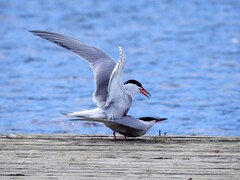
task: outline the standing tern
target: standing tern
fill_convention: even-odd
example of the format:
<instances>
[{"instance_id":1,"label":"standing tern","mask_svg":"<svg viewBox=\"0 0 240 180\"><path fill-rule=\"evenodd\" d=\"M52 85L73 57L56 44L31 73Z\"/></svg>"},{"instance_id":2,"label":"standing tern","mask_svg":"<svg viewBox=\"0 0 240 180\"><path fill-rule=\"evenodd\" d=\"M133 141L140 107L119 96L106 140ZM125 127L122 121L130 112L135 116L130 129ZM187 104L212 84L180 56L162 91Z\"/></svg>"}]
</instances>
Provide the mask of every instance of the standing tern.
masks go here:
<instances>
[{"instance_id":1,"label":"standing tern","mask_svg":"<svg viewBox=\"0 0 240 180\"><path fill-rule=\"evenodd\" d=\"M115 120L95 119L89 119L74 118L70 120L75 121L85 121L98 122L102 123L113 131L114 138L116 139L115 132L125 136L125 138L128 137L138 137L144 135L155 123L163 121L168 119L166 118L162 118L148 117L144 117L136 118L129 116L123 116L122 118Z\"/></svg>"},{"instance_id":2,"label":"standing tern","mask_svg":"<svg viewBox=\"0 0 240 180\"><path fill-rule=\"evenodd\" d=\"M93 94L93 102L97 104L96 108L89 110L84 110L67 114L67 117L76 117L96 119L101 119L114 120L119 119L127 115L132 103L132 97L134 94L141 93L149 98L151 96L149 92L143 88L143 86L138 81L134 80L129 80L123 84L122 78L123 70L126 63L126 57L123 48L119 45L119 61L116 63L114 59L101 50L95 47L84 44L78 40L67 36L55 33L44 31L34 30L29 31L37 36L50 41L75 53L82 58L89 64L93 71L95 84L95 90Z\"/></svg>"}]
</instances>

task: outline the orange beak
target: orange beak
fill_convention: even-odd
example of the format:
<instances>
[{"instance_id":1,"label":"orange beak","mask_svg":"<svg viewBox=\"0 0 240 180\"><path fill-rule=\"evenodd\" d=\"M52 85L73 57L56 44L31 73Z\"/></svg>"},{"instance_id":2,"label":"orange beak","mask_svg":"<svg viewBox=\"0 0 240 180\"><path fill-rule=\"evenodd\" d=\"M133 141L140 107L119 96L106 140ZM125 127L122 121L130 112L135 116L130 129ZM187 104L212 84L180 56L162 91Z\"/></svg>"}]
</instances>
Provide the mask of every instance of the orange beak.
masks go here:
<instances>
[{"instance_id":1,"label":"orange beak","mask_svg":"<svg viewBox=\"0 0 240 180\"><path fill-rule=\"evenodd\" d=\"M148 91L143 88L139 88L139 91L144 95L149 98L151 97L151 95Z\"/></svg>"}]
</instances>

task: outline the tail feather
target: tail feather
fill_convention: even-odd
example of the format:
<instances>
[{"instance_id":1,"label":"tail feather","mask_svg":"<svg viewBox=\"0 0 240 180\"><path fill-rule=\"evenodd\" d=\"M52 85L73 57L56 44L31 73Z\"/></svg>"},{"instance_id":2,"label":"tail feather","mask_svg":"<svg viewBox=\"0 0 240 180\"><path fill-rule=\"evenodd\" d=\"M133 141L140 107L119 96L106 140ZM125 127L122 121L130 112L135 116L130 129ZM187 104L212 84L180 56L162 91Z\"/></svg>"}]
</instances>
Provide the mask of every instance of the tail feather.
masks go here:
<instances>
[{"instance_id":1,"label":"tail feather","mask_svg":"<svg viewBox=\"0 0 240 180\"><path fill-rule=\"evenodd\" d=\"M79 110L85 110L85 109L72 105L61 101L57 101L60 103L69 107Z\"/></svg>"},{"instance_id":2,"label":"tail feather","mask_svg":"<svg viewBox=\"0 0 240 180\"><path fill-rule=\"evenodd\" d=\"M69 113L64 116L67 117L70 119L106 119L106 115L103 110L102 110L99 108L94 108L96 109L89 110L85 110Z\"/></svg>"},{"instance_id":3,"label":"tail feather","mask_svg":"<svg viewBox=\"0 0 240 180\"><path fill-rule=\"evenodd\" d=\"M96 122L105 123L109 122L109 120L101 119L86 118L85 118L72 118L68 120L73 121L83 121Z\"/></svg>"}]
</instances>

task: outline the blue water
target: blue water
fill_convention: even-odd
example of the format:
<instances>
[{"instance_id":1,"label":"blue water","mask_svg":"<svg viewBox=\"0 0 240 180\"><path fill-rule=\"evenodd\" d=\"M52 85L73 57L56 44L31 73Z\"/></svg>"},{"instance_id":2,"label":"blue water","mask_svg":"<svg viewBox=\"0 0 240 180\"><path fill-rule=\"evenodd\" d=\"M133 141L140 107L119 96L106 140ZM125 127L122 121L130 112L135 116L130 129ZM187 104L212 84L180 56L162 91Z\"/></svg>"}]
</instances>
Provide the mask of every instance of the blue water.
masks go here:
<instances>
[{"instance_id":1,"label":"blue water","mask_svg":"<svg viewBox=\"0 0 240 180\"><path fill-rule=\"evenodd\" d=\"M137 117L144 116L154 116L167 117L168 121L157 124L147 134L157 135L159 130L168 134L240 136L240 5L240 1L236 0L162 1L152 0L124 1L103 1L53 0L49 1L41 0L32 1L0 0L0 91L0 133L67 133L90 134L111 134L110 130L100 124L92 123L61 121L54 119L63 112L70 112L76 110L63 104L62 102L87 109L93 108L92 95L94 89L92 71L86 63L72 53L49 42L29 34L28 30L45 30L64 34L75 37L86 43L99 47L116 59L118 58L118 44L122 45L125 49L128 60L124 74L124 80L133 79L138 79L153 96L150 100L138 94L135 98L130 114Z\"/></svg>"}]
</instances>

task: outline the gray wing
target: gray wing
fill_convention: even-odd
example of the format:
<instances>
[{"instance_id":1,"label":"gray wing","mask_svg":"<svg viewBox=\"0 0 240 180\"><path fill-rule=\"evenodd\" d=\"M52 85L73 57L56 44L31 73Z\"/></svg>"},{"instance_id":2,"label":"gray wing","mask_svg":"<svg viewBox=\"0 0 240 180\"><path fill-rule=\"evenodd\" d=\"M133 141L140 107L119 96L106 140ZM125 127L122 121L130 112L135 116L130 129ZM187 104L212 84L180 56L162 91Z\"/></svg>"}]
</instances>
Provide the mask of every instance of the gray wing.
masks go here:
<instances>
[{"instance_id":1,"label":"gray wing","mask_svg":"<svg viewBox=\"0 0 240 180\"><path fill-rule=\"evenodd\" d=\"M117 126L122 126L122 127L140 131L140 130L144 130L146 129L146 125L143 122L136 118L128 116L123 116L121 119L115 120L100 119L86 118L70 117L70 120L73 121L83 121L98 122L103 123L108 126L108 127L113 128Z\"/></svg>"},{"instance_id":2,"label":"gray wing","mask_svg":"<svg viewBox=\"0 0 240 180\"><path fill-rule=\"evenodd\" d=\"M117 99L123 98L125 90L124 91L123 84L123 80L122 76L125 65L127 60L126 59L125 53L122 47L120 45L119 47L119 60L118 62L114 68L111 75L108 86L108 95L106 103L106 106L110 105L109 104Z\"/></svg>"},{"instance_id":3,"label":"gray wing","mask_svg":"<svg viewBox=\"0 0 240 180\"><path fill-rule=\"evenodd\" d=\"M93 70L94 76L95 86L95 90L93 96L93 102L95 102L98 106L102 106L105 105L107 97L108 91L108 85L110 77L114 68L116 64L112 57L111 57L101 50L92 46L91 46L84 44L78 40L67 36L45 31L32 30L31 33L45 39L50 41L75 53L86 60L89 64Z\"/></svg>"},{"instance_id":4,"label":"gray wing","mask_svg":"<svg viewBox=\"0 0 240 180\"><path fill-rule=\"evenodd\" d=\"M117 123L127 127L131 128L135 130L144 130L146 129L146 125L143 122L136 118L129 116L123 116L121 119L115 120Z\"/></svg>"}]
</instances>

